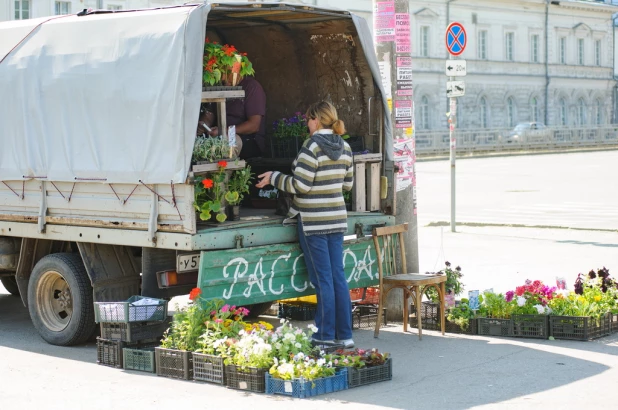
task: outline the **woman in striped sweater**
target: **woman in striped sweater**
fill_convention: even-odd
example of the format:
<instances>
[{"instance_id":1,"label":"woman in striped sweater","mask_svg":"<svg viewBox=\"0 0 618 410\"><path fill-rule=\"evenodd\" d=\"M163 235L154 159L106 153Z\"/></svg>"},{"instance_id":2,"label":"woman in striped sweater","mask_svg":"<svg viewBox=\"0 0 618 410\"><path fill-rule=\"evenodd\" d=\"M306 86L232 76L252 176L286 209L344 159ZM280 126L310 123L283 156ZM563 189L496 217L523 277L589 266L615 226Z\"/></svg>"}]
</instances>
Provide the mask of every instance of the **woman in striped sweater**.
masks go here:
<instances>
[{"instance_id":1,"label":"woman in striped sweater","mask_svg":"<svg viewBox=\"0 0 618 410\"><path fill-rule=\"evenodd\" d=\"M353 168L352 153L350 147L340 136L345 133L344 122L339 120L335 107L330 103L323 101L310 106L307 112L307 121L311 137L305 141L292 166L292 175L286 175L279 172L267 172L259 175L260 180L256 186L262 188L270 184L282 191L295 195L286 221L292 218L297 218L299 241L304 254L310 279L316 290L317 296L317 308L315 320L318 330L313 339L318 343L342 343L347 347L353 347L351 316L351 301L343 266L343 236L347 231L347 215L342 190L351 190L353 183Z\"/></svg>"}]
</instances>

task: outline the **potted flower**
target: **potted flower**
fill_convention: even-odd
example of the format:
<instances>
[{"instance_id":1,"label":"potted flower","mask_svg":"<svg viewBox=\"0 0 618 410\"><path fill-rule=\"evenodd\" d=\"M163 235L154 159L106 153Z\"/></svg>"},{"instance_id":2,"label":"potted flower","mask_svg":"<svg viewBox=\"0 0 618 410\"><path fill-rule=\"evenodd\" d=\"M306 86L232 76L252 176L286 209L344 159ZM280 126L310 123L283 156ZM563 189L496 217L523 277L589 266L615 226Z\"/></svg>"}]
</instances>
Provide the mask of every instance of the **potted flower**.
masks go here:
<instances>
[{"instance_id":1,"label":"potted flower","mask_svg":"<svg viewBox=\"0 0 618 410\"><path fill-rule=\"evenodd\" d=\"M240 204L245 195L249 193L250 183L253 177L250 166L247 166L246 168L234 171L229 180L227 186L227 191L225 195L225 198L228 204L227 213L229 219L234 221L240 219Z\"/></svg>"},{"instance_id":2,"label":"potted flower","mask_svg":"<svg viewBox=\"0 0 618 410\"><path fill-rule=\"evenodd\" d=\"M306 115L296 111L294 115L288 118L282 118L273 122L273 129L271 143L273 158L286 158L295 157L300 148L300 144L309 137Z\"/></svg>"},{"instance_id":3,"label":"potted flower","mask_svg":"<svg viewBox=\"0 0 618 410\"><path fill-rule=\"evenodd\" d=\"M331 360L336 367L343 367L348 369L348 386L351 388L392 379L392 359L388 353L380 353L376 348L367 350L357 348L353 351L337 350L334 354L325 356L326 360Z\"/></svg>"},{"instance_id":4,"label":"potted flower","mask_svg":"<svg viewBox=\"0 0 618 410\"><path fill-rule=\"evenodd\" d=\"M274 363L273 349L269 341L270 336L272 332L265 329L251 329L250 331L242 330L239 332L239 336L236 342L230 346L229 352L229 356L224 359L226 377L225 382L226 386L236 389L253 391L254 392L265 392L265 374Z\"/></svg>"},{"instance_id":5,"label":"potted flower","mask_svg":"<svg viewBox=\"0 0 618 410\"><path fill-rule=\"evenodd\" d=\"M223 160L218 162L218 171L203 177L196 178L194 207L199 214L199 218L203 221L209 221L214 218L216 221L221 223L226 221L227 217L225 210L226 188L226 173L227 161Z\"/></svg>"},{"instance_id":6,"label":"potted flower","mask_svg":"<svg viewBox=\"0 0 618 410\"><path fill-rule=\"evenodd\" d=\"M510 291L506 293L505 300L513 305L511 312L513 323L513 336L533 338L548 338L548 322L547 315L552 312L548 305L549 301L552 300L556 293L556 287L550 287L545 285L539 280L532 281L527 279L524 285L516 287L515 291Z\"/></svg>"},{"instance_id":7,"label":"potted flower","mask_svg":"<svg viewBox=\"0 0 618 410\"><path fill-rule=\"evenodd\" d=\"M220 85L225 78L228 84L236 87L241 77L254 75L254 70L252 64L248 58L246 53L241 53L232 45L222 45L216 42L211 42L207 37L204 45L203 68L203 81L204 87Z\"/></svg>"},{"instance_id":8,"label":"potted flower","mask_svg":"<svg viewBox=\"0 0 618 410\"><path fill-rule=\"evenodd\" d=\"M513 334L511 316L514 305L506 300L504 295L486 291L483 295L479 295L479 300L480 304L478 324L478 335L509 336Z\"/></svg>"}]
</instances>

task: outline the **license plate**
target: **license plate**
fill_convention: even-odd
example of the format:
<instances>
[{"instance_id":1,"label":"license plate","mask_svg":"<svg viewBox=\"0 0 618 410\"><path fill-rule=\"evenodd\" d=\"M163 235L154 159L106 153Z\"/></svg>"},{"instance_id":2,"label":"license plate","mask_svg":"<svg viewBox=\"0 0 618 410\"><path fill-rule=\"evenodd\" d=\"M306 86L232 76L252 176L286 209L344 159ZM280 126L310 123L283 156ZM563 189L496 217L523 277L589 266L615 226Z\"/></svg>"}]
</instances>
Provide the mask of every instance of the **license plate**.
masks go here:
<instances>
[{"instance_id":1,"label":"license plate","mask_svg":"<svg viewBox=\"0 0 618 410\"><path fill-rule=\"evenodd\" d=\"M184 272L197 271L199 268L200 258L200 254L185 254L181 255L178 255L177 260L177 272L180 273Z\"/></svg>"}]
</instances>

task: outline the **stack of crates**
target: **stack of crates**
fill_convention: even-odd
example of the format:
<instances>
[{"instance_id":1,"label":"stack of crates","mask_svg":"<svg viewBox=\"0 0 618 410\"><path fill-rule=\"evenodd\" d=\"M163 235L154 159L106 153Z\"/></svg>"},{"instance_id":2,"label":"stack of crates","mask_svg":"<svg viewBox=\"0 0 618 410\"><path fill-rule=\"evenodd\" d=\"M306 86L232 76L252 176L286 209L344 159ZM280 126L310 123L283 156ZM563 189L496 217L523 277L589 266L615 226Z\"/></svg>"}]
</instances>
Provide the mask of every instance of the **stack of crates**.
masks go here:
<instances>
[{"instance_id":1,"label":"stack of crates","mask_svg":"<svg viewBox=\"0 0 618 410\"><path fill-rule=\"evenodd\" d=\"M368 287L364 288L350 289L350 294L353 306L352 313L352 329L374 329L376 324L379 307L379 299L380 295L378 287ZM381 325L386 327L386 308L382 308L382 315Z\"/></svg>"},{"instance_id":2,"label":"stack of crates","mask_svg":"<svg viewBox=\"0 0 618 410\"><path fill-rule=\"evenodd\" d=\"M126 301L120 302L95 302L95 321L101 325L101 336L97 338L97 363L107 366L155 373L155 363L154 348L159 345L160 339L169 326L169 320L167 314L167 301L158 299L133 296Z\"/></svg>"}]
</instances>

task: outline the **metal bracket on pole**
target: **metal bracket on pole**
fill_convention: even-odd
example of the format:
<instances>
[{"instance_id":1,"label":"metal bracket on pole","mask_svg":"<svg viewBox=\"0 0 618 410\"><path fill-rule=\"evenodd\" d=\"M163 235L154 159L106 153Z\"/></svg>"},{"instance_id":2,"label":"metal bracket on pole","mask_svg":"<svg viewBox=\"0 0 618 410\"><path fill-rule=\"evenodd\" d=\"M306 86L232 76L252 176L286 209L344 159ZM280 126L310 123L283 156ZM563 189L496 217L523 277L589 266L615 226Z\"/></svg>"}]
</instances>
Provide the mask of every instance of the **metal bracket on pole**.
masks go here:
<instances>
[{"instance_id":1,"label":"metal bracket on pole","mask_svg":"<svg viewBox=\"0 0 618 410\"><path fill-rule=\"evenodd\" d=\"M159 198L156 191L156 185L154 185L151 194L151 211L149 219L148 228L148 232L150 240L154 243L156 243L156 234L158 227L159 203Z\"/></svg>"},{"instance_id":2,"label":"metal bracket on pole","mask_svg":"<svg viewBox=\"0 0 618 410\"><path fill-rule=\"evenodd\" d=\"M47 198L46 189L46 181L41 181L41 199L39 212L38 219L38 233L44 233L46 228L46 221L47 205L46 196Z\"/></svg>"}]
</instances>

